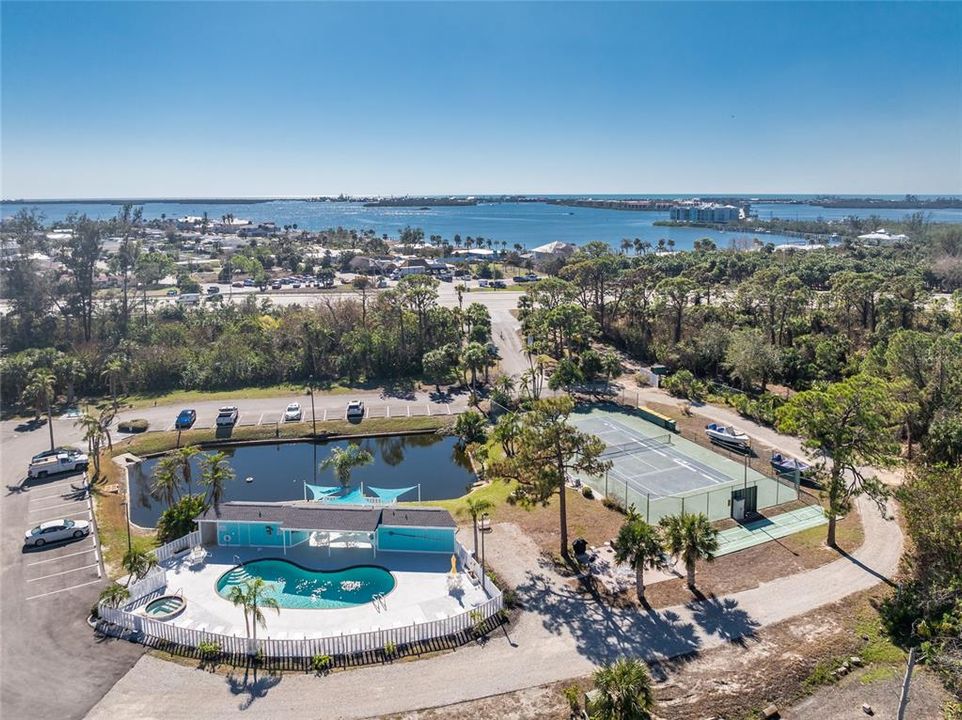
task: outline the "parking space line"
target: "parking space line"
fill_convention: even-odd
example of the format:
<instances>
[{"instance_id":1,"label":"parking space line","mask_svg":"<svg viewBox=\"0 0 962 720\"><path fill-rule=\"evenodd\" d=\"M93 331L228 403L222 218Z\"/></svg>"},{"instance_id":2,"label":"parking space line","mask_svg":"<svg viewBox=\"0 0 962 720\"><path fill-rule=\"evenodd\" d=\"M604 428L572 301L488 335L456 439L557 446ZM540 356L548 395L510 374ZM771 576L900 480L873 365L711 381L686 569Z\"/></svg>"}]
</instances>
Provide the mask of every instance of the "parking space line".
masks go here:
<instances>
[{"instance_id":1,"label":"parking space line","mask_svg":"<svg viewBox=\"0 0 962 720\"><path fill-rule=\"evenodd\" d=\"M62 497L65 493L64 489L60 489L53 493L41 495L35 495L28 490L29 496L31 499L40 500L50 499L55 498ZM69 488L69 483L65 486ZM69 492L74 492L71 488Z\"/></svg>"},{"instance_id":2,"label":"parking space line","mask_svg":"<svg viewBox=\"0 0 962 720\"><path fill-rule=\"evenodd\" d=\"M52 562L71 557L85 554L91 552L95 552L96 548L92 545L90 548L69 554L47 559L25 564L28 567L51 562Z\"/></svg>"},{"instance_id":3,"label":"parking space line","mask_svg":"<svg viewBox=\"0 0 962 720\"><path fill-rule=\"evenodd\" d=\"M266 413L261 413L261 414L256 424L260 426L263 422L264 414Z\"/></svg>"},{"instance_id":4,"label":"parking space line","mask_svg":"<svg viewBox=\"0 0 962 720\"><path fill-rule=\"evenodd\" d=\"M101 582L100 578L88 582L40 594L26 597L25 600L33 600L67 591L77 589Z\"/></svg>"},{"instance_id":5,"label":"parking space line","mask_svg":"<svg viewBox=\"0 0 962 720\"><path fill-rule=\"evenodd\" d=\"M28 579L27 582L35 582L75 572L98 567L98 563L94 563L89 565L73 569L71 569L36 578Z\"/></svg>"},{"instance_id":6,"label":"parking space line","mask_svg":"<svg viewBox=\"0 0 962 720\"><path fill-rule=\"evenodd\" d=\"M390 418L390 406L385 406L385 416L386 418Z\"/></svg>"},{"instance_id":7,"label":"parking space line","mask_svg":"<svg viewBox=\"0 0 962 720\"><path fill-rule=\"evenodd\" d=\"M50 510L61 507L66 507L68 506L81 504L81 501L77 500L72 501L58 504L35 508L30 506L30 512L37 511L41 511Z\"/></svg>"},{"instance_id":8,"label":"parking space line","mask_svg":"<svg viewBox=\"0 0 962 720\"><path fill-rule=\"evenodd\" d=\"M85 515L89 514L89 509L85 509L78 511L74 512L64 513L58 516L48 518L48 519L39 521L35 520L30 520L30 522L36 522L41 524L47 522L55 520L59 520L64 518L68 518L79 515Z\"/></svg>"}]
</instances>

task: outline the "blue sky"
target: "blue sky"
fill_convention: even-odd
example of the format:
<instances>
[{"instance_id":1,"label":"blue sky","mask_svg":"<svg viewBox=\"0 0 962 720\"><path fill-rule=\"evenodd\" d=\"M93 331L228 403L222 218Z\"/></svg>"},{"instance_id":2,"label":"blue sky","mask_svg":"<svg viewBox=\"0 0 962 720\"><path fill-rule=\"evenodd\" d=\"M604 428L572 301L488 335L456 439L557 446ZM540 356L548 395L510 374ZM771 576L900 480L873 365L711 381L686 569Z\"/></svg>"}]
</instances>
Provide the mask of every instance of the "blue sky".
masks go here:
<instances>
[{"instance_id":1,"label":"blue sky","mask_svg":"<svg viewBox=\"0 0 962 720\"><path fill-rule=\"evenodd\" d=\"M707 192L962 193L962 4L886 3L499 4L121 3L2 3L2 197L154 197L275 196L350 193L634 193Z\"/></svg>"}]
</instances>

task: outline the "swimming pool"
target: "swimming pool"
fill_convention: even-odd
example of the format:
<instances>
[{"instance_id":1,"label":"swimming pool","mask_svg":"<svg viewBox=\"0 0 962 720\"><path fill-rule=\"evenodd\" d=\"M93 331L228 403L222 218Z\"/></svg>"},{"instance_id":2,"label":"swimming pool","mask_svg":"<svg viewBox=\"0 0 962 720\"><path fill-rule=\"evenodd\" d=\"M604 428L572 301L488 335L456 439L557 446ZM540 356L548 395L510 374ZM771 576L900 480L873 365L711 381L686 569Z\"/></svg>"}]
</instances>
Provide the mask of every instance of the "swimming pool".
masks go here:
<instances>
[{"instance_id":1,"label":"swimming pool","mask_svg":"<svg viewBox=\"0 0 962 720\"><path fill-rule=\"evenodd\" d=\"M356 566L336 571L314 571L285 560L275 559L253 561L236 567L223 574L216 583L217 592L226 599L232 587L242 586L249 580L256 577L262 578L268 585L266 595L277 600L279 607L293 609L331 609L348 608L372 602L376 595L386 595L394 589L396 582L394 576L386 569L375 566Z\"/></svg>"}]
</instances>

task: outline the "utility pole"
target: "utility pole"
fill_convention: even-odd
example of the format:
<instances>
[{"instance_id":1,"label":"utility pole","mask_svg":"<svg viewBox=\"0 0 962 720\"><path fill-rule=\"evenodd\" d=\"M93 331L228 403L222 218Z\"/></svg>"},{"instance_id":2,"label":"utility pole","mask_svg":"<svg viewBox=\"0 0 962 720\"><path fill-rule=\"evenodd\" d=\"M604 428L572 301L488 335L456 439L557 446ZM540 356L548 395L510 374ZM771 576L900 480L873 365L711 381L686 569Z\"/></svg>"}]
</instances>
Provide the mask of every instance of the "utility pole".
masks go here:
<instances>
[{"instance_id":1,"label":"utility pole","mask_svg":"<svg viewBox=\"0 0 962 720\"><path fill-rule=\"evenodd\" d=\"M913 646L910 650L907 667L902 686L901 691L897 716L897 720L905 720L905 713L909 700L909 693L912 674L917 657L917 648Z\"/></svg>"}]
</instances>

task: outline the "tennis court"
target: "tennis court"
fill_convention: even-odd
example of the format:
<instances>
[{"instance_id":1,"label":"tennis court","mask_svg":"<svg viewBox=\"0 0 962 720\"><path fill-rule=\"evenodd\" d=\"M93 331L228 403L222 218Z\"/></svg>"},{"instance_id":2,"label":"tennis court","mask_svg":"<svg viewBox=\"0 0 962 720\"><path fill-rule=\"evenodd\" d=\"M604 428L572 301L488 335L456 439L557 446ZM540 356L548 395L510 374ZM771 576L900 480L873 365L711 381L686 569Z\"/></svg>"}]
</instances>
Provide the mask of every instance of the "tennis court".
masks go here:
<instances>
[{"instance_id":1,"label":"tennis court","mask_svg":"<svg viewBox=\"0 0 962 720\"><path fill-rule=\"evenodd\" d=\"M719 455L706 448L651 423L628 411L595 407L572 414L570 421L581 430L599 437L607 445L602 458L613 464L604 477L579 477L581 481L599 492L628 506L632 506L651 522L657 522L661 517L686 512L703 512L712 520L734 517L797 499L797 491L791 486L765 476L744 464Z\"/></svg>"}]
</instances>

